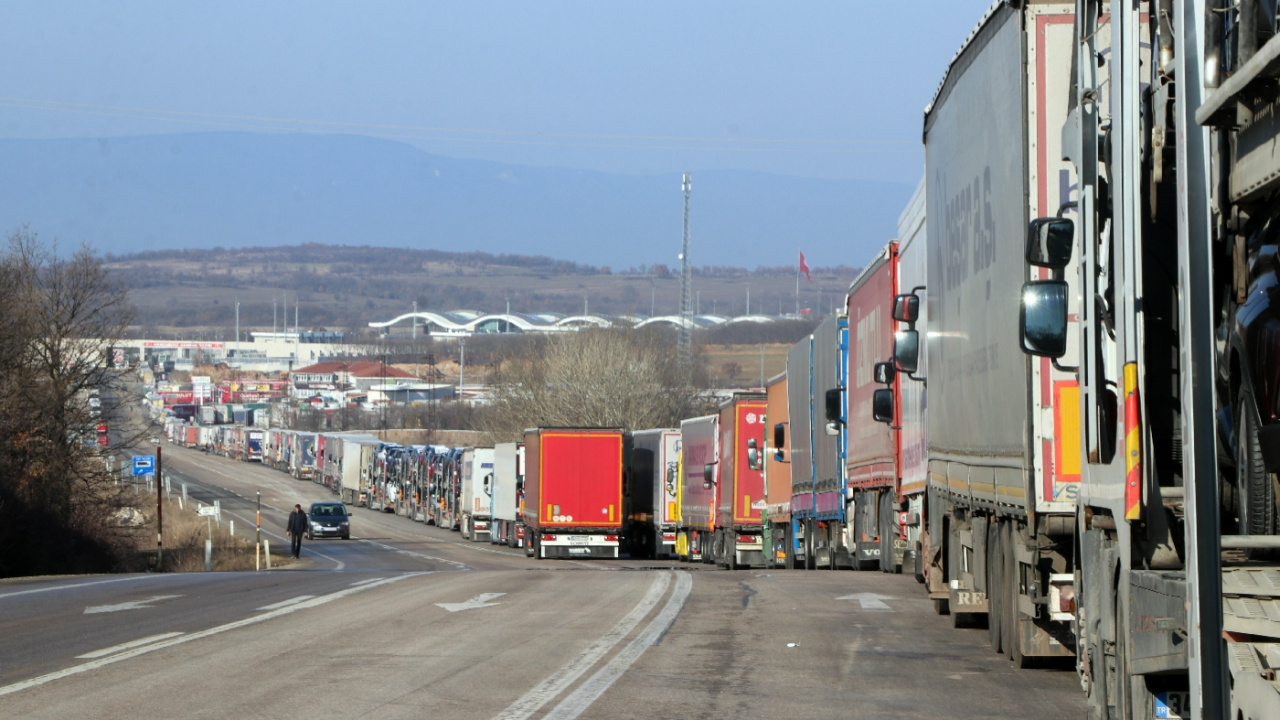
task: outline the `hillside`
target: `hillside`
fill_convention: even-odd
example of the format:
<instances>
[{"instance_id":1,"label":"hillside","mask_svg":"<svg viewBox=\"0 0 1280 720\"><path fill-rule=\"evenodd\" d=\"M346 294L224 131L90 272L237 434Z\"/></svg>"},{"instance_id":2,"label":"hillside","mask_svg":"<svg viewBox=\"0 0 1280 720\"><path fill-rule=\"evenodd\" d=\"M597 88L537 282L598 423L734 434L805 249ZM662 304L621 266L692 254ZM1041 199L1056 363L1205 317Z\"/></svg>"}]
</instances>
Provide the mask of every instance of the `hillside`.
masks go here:
<instances>
[{"instance_id":1,"label":"hillside","mask_svg":"<svg viewBox=\"0 0 1280 720\"><path fill-rule=\"evenodd\" d=\"M131 300L139 307L138 333L152 337L160 333L203 331L228 337L233 332L235 302L240 302L241 328L270 329L273 322L273 301L280 304L277 316L282 327L286 316L283 305L287 296L289 324L293 322L295 301L301 326L366 330L368 321L388 319L411 310L415 301L420 309L500 311L527 312L553 311L571 315L587 309L597 314L665 314L678 312L680 293L678 269L663 265L643 266L619 271L544 257L311 244L299 246L196 250L173 250L107 256L107 266L129 285ZM694 275L695 303L702 312L744 315L749 291L754 313L795 312L795 267L745 269L732 267L699 266ZM858 271L852 267L812 268L812 280L801 280L801 307L829 309L840 300Z\"/></svg>"}]
</instances>

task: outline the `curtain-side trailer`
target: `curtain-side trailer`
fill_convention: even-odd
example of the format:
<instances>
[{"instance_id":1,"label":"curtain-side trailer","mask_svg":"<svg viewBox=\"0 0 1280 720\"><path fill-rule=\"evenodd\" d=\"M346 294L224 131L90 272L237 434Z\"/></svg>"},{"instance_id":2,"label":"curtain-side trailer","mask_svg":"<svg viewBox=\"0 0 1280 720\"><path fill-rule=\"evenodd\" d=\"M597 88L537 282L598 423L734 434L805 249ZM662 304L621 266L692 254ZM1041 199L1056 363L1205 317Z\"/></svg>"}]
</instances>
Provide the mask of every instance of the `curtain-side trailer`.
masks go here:
<instances>
[{"instance_id":1,"label":"curtain-side trailer","mask_svg":"<svg viewBox=\"0 0 1280 720\"><path fill-rule=\"evenodd\" d=\"M765 504L763 474L765 435L766 396L760 393L745 392L735 394L721 405L719 418L718 449L718 465L713 472L704 472L704 481L712 476L717 486L716 521L712 539L712 549L717 564L729 569L764 566L764 559L761 512Z\"/></svg>"},{"instance_id":2,"label":"curtain-side trailer","mask_svg":"<svg viewBox=\"0 0 1280 720\"><path fill-rule=\"evenodd\" d=\"M716 474L719 467L719 414L683 420L681 424L681 462L684 474L680 489L680 518L677 531L690 561L713 562L712 542L718 506ZM706 477L709 468L711 478Z\"/></svg>"},{"instance_id":3,"label":"curtain-side trailer","mask_svg":"<svg viewBox=\"0 0 1280 720\"><path fill-rule=\"evenodd\" d=\"M1063 208L1072 173L1057 144L1067 113L1067 89L1070 77L1074 12L1071 5L1034 3L1021 6L994 4L951 63L924 119L927 190L927 288L894 305L894 318L907 324L895 334L894 361L902 371L914 371L921 342L927 355L930 405L926 417L930 480L923 517L934 554L926 568L931 587L946 586L950 612L986 614L991 646L1020 662L1029 657L1070 655L1074 652L1073 615L1050 608L1049 598L1071 594L1079 463L1067 456L1080 445L1080 413L1069 399L1080 392L1073 374L1045 363L1028 362L1020 351L1018 307L1024 271L1022 241L1029 218ZM927 336L920 336L911 307L924 304L929 312Z\"/></svg>"}]
</instances>

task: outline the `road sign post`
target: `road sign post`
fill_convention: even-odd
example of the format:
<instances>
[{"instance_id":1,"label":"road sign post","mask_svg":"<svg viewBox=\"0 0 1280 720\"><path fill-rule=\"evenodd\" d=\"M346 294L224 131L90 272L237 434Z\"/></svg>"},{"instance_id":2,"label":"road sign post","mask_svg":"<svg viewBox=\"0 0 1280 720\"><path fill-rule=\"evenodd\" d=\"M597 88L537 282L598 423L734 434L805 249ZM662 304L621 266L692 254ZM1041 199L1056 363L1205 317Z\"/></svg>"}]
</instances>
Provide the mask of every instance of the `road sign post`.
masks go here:
<instances>
[{"instance_id":1,"label":"road sign post","mask_svg":"<svg viewBox=\"0 0 1280 720\"><path fill-rule=\"evenodd\" d=\"M162 450L160 446L156 446L156 466L155 470L157 505L157 557L156 570L160 571L162 566L163 550L162 515L163 505L162 500L161 483L163 482L162 465Z\"/></svg>"}]
</instances>

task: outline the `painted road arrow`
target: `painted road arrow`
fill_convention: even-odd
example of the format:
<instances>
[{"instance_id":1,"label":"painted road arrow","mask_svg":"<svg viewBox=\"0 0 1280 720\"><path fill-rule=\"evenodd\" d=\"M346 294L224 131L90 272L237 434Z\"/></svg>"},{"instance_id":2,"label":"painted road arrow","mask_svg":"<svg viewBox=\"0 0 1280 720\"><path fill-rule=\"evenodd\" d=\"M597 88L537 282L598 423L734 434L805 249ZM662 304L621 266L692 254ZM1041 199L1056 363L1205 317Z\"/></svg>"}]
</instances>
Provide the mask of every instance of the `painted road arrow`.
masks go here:
<instances>
[{"instance_id":1,"label":"painted road arrow","mask_svg":"<svg viewBox=\"0 0 1280 720\"><path fill-rule=\"evenodd\" d=\"M838 600L854 600L859 602L863 610L880 610L893 611L883 600L896 599L891 596L885 596L874 593L858 593L836 598Z\"/></svg>"},{"instance_id":2,"label":"painted road arrow","mask_svg":"<svg viewBox=\"0 0 1280 720\"><path fill-rule=\"evenodd\" d=\"M488 601L504 596L507 593L485 593L476 596L463 603L436 603L436 605L450 612L454 612L495 606L499 603L492 603Z\"/></svg>"},{"instance_id":3,"label":"painted road arrow","mask_svg":"<svg viewBox=\"0 0 1280 720\"><path fill-rule=\"evenodd\" d=\"M84 614L89 614L115 612L141 609L149 607L154 603L181 597L181 595L162 595L113 605L93 606L86 607Z\"/></svg>"}]
</instances>

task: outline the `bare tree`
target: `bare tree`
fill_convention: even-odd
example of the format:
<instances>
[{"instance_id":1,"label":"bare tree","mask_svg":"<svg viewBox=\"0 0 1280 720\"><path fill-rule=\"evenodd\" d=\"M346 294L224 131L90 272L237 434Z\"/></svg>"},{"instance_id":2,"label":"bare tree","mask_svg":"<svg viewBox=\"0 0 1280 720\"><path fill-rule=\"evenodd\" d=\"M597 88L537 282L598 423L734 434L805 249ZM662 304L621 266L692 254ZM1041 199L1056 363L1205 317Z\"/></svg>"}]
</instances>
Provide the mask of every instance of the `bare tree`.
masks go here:
<instances>
[{"instance_id":1,"label":"bare tree","mask_svg":"<svg viewBox=\"0 0 1280 720\"><path fill-rule=\"evenodd\" d=\"M41 519L42 531L21 541L80 541L82 558L110 553L109 518L119 496L97 440L98 413L110 416L112 399L123 398L118 374L110 367L110 350L133 318L125 288L113 281L87 247L65 257L24 228L10 235L0 263L0 299L6 309L0 322L0 454L0 512ZM0 574L11 574L22 569L0 566ZM1 518L0 528L12 529L6 518ZM96 403L89 403L92 390L100 396Z\"/></svg>"},{"instance_id":2,"label":"bare tree","mask_svg":"<svg viewBox=\"0 0 1280 720\"><path fill-rule=\"evenodd\" d=\"M508 358L495 373L492 404L481 414L480 425L494 441L514 439L527 427L552 426L620 427L630 430L672 426L695 413L699 398L696 371L700 364L681 365L670 332L623 329L587 329L579 332L550 336L524 346L524 353Z\"/></svg>"}]
</instances>

